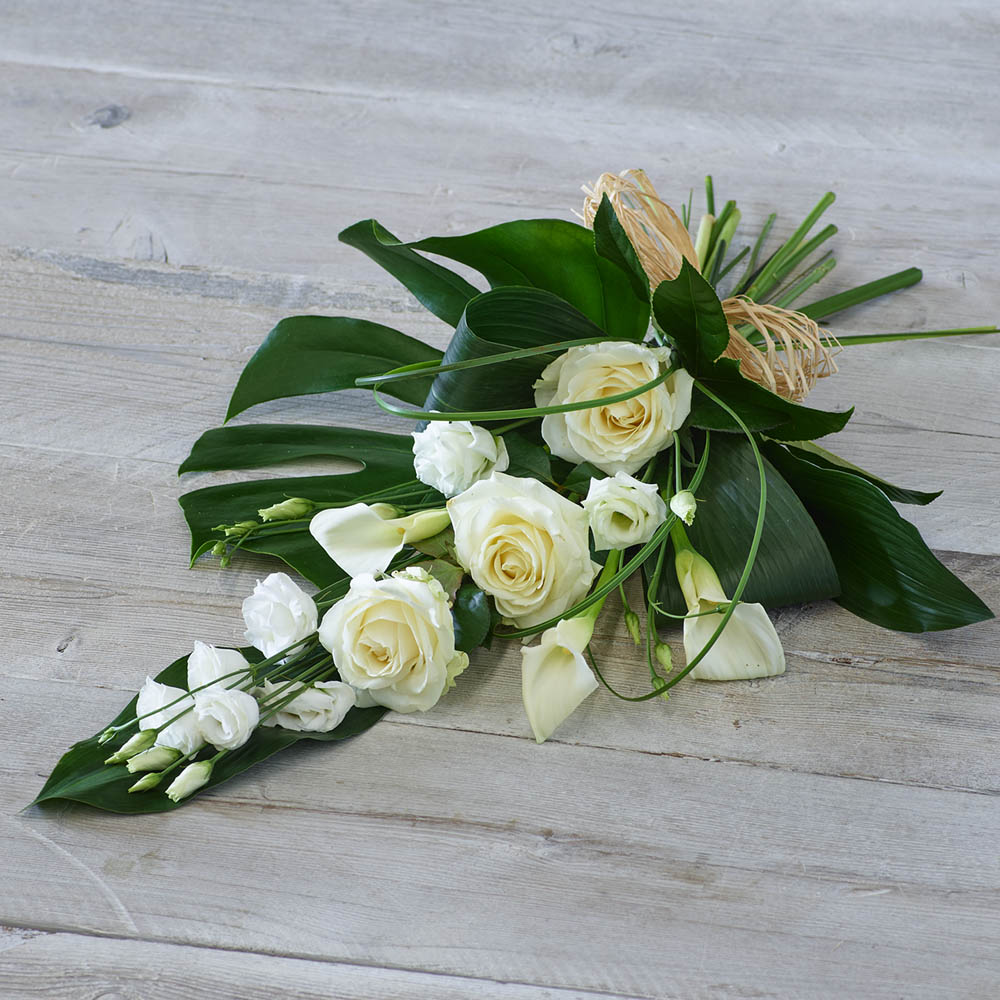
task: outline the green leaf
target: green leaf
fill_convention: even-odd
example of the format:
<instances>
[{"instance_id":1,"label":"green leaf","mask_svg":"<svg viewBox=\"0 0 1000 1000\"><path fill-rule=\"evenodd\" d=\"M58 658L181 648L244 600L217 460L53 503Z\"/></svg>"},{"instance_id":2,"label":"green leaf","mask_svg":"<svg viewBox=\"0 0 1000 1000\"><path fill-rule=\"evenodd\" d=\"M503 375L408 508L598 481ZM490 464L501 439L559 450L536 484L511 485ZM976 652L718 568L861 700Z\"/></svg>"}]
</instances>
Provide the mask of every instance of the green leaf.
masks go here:
<instances>
[{"instance_id":1,"label":"green leaf","mask_svg":"<svg viewBox=\"0 0 1000 1000\"><path fill-rule=\"evenodd\" d=\"M146 792L129 794L128 789L141 775L128 773L125 764L110 766L103 763L117 744L98 745L99 733L76 744L62 756L33 804L54 800L72 800L111 812L136 814L165 812L178 808L193 797L174 803L164 793L169 777L161 787ZM382 717L387 709L376 707L366 709L352 708L339 726L330 733L295 732L275 727L259 727L244 746L222 757L215 766L209 783L195 795L218 786L256 764L302 740L329 742L342 740L358 734L369 728ZM156 677L158 682L187 689L187 655L175 661ZM135 696L110 725L117 725L135 716L137 698ZM261 654L256 649L241 649L248 659L259 660Z\"/></svg>"},{"instance_id":2,"label":"green leaf","mask_svg":"<svg viewBox=\"0 0 1000 1000\"><path fill-rule=\"evenodd\" d=\"M328 455L359 461L364 467L361 471L339 475L288 478L227 484L196 490L181 496L180 503L191 532L193 555L208 539L220 537L213 530L216 525L236 522L254 517L258 509L272 505L292 496L304 497L322 503L353 503L360 497L414 480L412 440L409 436L367 431L330 428L340 434L329 436L324 446ZM247 551L275 555L321 588L344 579L345 575L308 533L306 524L293 531L268 531L252 537L241 547ZM232 434L254 429L250 428L220 428L204 449L196 448L201 468L212 467L213 456L219 461L226 461ZM444 499L428 488L419 487L425 490L417 499ZM257 447L265 449L274 446L266 436ZM294 437L296 427L287 428ZM257 425L267 428L275 425Z\"/></svg>"},{"instance_id":3,"label":"green leaf","mask_svg":"<svg viewBox=\"0 0 1000 1000\"><path fill-rule=\"evenodd\" d=\"M428 260L400 241L374 219L368 219L357 223L342 231L338 237L341 242L360 250L399 281L431 312L452 326L456 326L468 301L479 294L479 290L457 274L438 264Z\"/></svg>"},{"instance_id":4,"label":"green leaf","mask_svg":"<svg viewBox=\"0 0 1000 1000\"><path fill-rule=\"evenodd\" d=\"M271 331L243 370L229 404L226 420L257 404L279 398L354 388L354 378L375 374L409 363L441 360L440 351L389 327L364 320L344 317L296 316L281 320ZM426 396L431 379L404 380L387 388L386 392L412 403L420 403Z\"/></svg>"},{"instance_id":5,"label":"green leaf","mask_svg":"<svg viewBox=\"0 0 1000 1000\"><path fill-rule=\"evenodd\" d=\"M260 467L291 460L315 457L329 457L353 460L374 465L387 463L394 470L404 471L408 452L410 480L413 476L412 438L407 435L396 435L347 427L293 424L252 424L214 428L204 433L194 445L190 454L179 469L179 473Z\"/></svg>"},{"instance_id":6,"label":"green leaf","mask_svg":"<svg viewBox=\"0 0 1000 1000\"><path fill-rule=\"evenodd\" d=\"M839 582L829 550L805 507L776 468L765 460L767 487L767 511L760 548L742 600L773 607L828 598L838 594ZM731 595L739 582L754 532L759 502L759 472L747 439L713 434L706 473L697 491L698 509L693 525L687 529L692 545L712 563L726 592ZM684 613L686 608L669 561L661 577L660 602L672 613Z\"/></svg>"},{"instance_id":7,"label":"green leaf","mask_svg":"<svg viewBox=\"0 0 1000 1000\"><path fill-rule=\"evenodd\" d=\"M712 287L685 258L677 278L659 283L653 295L652 307L657 326L676 346L686 369L694 376L710 372L712 364L725 350L729 342L729 329L720 300Z\"/></svg>"},{"instance_id":8,"label":"green leaf","mask_svg":"<svg viewBox=\"0 0 1000 1000\"><path fill-rule=\"evenodd\" d=\"M738 360L722 357L697 379L739 413L750 429L757 431L766 430L769 436L781 440L809 440L839 431L845 426L853 413L853 407L843 412L825 411L807 407L773 393L742 375ZM695 392L689 422L690 426L704 429L734 431L739 429L727 413L702 394Z\"/></svg>"},{"instance_id":9,"label":"green leaf","mask_svg":"<svg viewBox=\"0 0 1000 1000\"><path fill-rule=\"evenodd\" d=\"M925 492L896 486L866 471L812 442L785 442L786 447L790 449L794 455L822 468L843 470L859 476L880 489L891 500L898 503L917 505L927 505L941 495L943 491Z\"/></svg>"},{"instance_id":10,"label":"green leaf","mask_svg":"<svg viewBox=\"0 0 1000 1000\"><path fill-rule=\"evenodd\" d=\"M597 254L591 230L564 220L515 220L470 234L451 237L431 237L407 244L393 244L393 250L423 251L447 257L474 269L484 276L492 288L504 286L528 286L547 291L566 301L614 339L642 340L648 328L649 302L637 296L633 288L633 276L616 263ZM448 316L428 302L424 303L436 313L456 325L462 313L454 307L457 301L449 303ZM340 237L350 244L358 227L378 227L370 220L345 230ZM389 266L390 271L421 299L422 284L411 284ZM477 292L468 285L466 302ZM369 242L360 247L371 256Z\"/></svg>"},{"instance_id":11,"label":"green leaf","mask_svg":"<svg viewBox=\"0 0 1000 1000\"><path fill-rule=\"evenodd\" d=\"M883 627L900 631L920 632L955 628L993 617L991 610L964 584L934 557L915 527L901 517L883 491L857 475L845 470L821 467L776 444L765 445L768 456L792 486L813 517L832 554L842 589L837 602L854 614Z\"/></svg>"},{"instance_id":12,"label":"green leaf","mask_svg":"<svg viewBox=\"0 0 1000 1000\"><path fill-rule=\"evenodd\" d=\"M635 296L641 300L649 300L650 294L649 279L627 234L619 221L608 196L604 193L594 218L593 227L595 248L598 255L613 262L629 277Z\"/></svg>"},{"instance_id":13,"label":"green leaf","mask_svg":"<svg viewBox=\"0 0 1000 1000\"><path fill-rule=\"evenodd\" d=\"M552 483L551 456L541 443L535 426L537 441L528 436L527 430L506 432L503 436L509 458L507 474L525 478L534 478L546 483Z\"/></svg>"},{"instance_id":14,"label":"green leaf","mask_svg":"<svg viewBox=\"0 0 1000 1000\"><path fill-rule=\"evenodd\" d=\"M531 287L502 287L480 295L468 304L444 357L444 365L501 353L507 350L541 346L559 341L601 337L603 332L578 310L550 292ZM450 411L504 409L534 405L533 383L546 365L553 360L553 354L534 357L517 359L495 365L441 373L435 379L425 405L426 410Z\"/></svg>"},{"instance_id":15,"label":"green leaf","mask_svg":"<svg viewBox=\"0 0 1000 1000\"><path fill-rule=\"evenodd\" d=\"M466 581L459 589L452 610L452 614L455 627L455 641L456 649L466 652L470 652L484 643L492 623L492 616L488 596L471 581Z\"/></svg>"}]
</instances>

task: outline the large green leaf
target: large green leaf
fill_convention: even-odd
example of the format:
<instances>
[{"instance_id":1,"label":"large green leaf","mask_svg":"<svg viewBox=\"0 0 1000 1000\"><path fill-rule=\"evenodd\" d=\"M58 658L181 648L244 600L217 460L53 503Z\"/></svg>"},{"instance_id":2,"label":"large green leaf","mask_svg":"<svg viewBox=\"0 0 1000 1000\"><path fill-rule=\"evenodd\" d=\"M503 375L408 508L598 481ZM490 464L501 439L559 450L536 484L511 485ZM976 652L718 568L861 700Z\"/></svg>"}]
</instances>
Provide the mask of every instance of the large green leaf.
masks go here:
<instances>
[{"instance_id":1,"label":"large green leaf","mask_svg":"<svg viewBox=\"0 0 1000 1000\"><path fill-rule=\"evenodd\" d=\"M160 788L141 793L128 794L128 788L141 776L128 773L125 764L109 766L102 763L118 744L98 745L99 733L76 744L62 756L35 800L35 804L52 800L73 800L115 813L155 813L173 810L191 800L171 801ZM221 758L215 766L210 781L197 794L215 787L300 740L323 741L339 741L358 734L369 728L382 717L387 709L377 707L365 709L352 708L338 727L330 733L295 732L275 727L258 727L245 745ZM174 662L156 677L160 683L187 689L187 655ZM133 698L110 725L120 724L135 717L137 697ZM240 650L249 660L259 660L261 655L257 650L250 648Z\"/></svg>"},{"instance_id":2,"label":"large green leaf","mask_svg":"<svg viewBox=\"0 0 1000 1000\"><path fill-rule=\"evenodd\" d=\"M899 631L920 632L954 628L990 618L994 615L977 596L934 557L913 525L902 518L882 491L856 474L833 468L823 468L772 442L765 446L769 457L789 482L812 515L831 552L841 584L839 603L850 611L878 625Z\"/></svg>"},{"instance_id":3,"label":"large green leaf","mask_svg":"<svg viewBox=\"0 0 1000 1000\"><path fill-rule=\"evenodd\" d=\"M925 492L896 486L832 453L810 441L784 442L794 455L822 468L840 469L857 475L879 488L891 500L898 503L917 505L927 505L940 496L943 491Z\"/></svg>"},{"instance_id":4,"label":"large green leaf","mask_svg":"<svg viewBox=\"0 0 1000 1000\"><path fill-rule=\"evenodd\" d=\"M743 601L773 607L828 598L839 593L838 577L827 546L802 503L777 469L765 460L767 487L767 504L765 524L756 562L743 595ZM712 434L706 474L696 494L700 501L695 521L688 531L693 546L713 564L727 593L732 594L742 574L755 527L759 500L759 473L749 443L742 437ZM660 598L666 609L678 614L687 611L669 562L662 576Z\"/></svg>"},{"instance_id":5,"label":"large green leaf","mask_svg":"<svg viewBox=\"0 0 1000 1000\"><path fill-rule=\"evenodd\" d=\"M373 218L359 222L343 230L338 237L341 242L360 250L399 281L431 312L452 326L456 326L469 299L479 294L479 290L457 274L417 253L411 246L401 242Z\"/></svg>"},{"instance_id":6,"label":"large green leaf","mask_svg":"<svg viewBox=\"0 0 1000 1000\"><path fill-rule=\"evenodd\" d=\"M395 242L376 221L367 220L344 231L339 238L363 250L405 284L423 303L450 322L457 323L460 313L455 310L457 299L449 302L447 310L440 309L436 298L427 295L425 273L401 270L397 257L390 259L371 252L375 244L384 248L390 245L394 253L421 251L444 256L470 267L482 274L493 288L510 285L529 286L547 291L565 300L613 338L640 341L647 335L650 302L637 295L633 287L634 276L617 262L597 253L592 232L585 227L562 220L545 219L514 221L469 234L451 237L430 237L407 244ZM467 291L467 301L476 291Z\"/></svg>"},{"instance_id":7,"label":"large green leaf","mask_svg":"<svg viewBox=\"0 0 1000 1000\"><path fill-rule=\"evenodd\" d=\"M288 478L227 484L203 488L183 495L179 500L192 535L192 556L210 539L219 537L213 530L214 526L255 518L258 509L272 505L292 496L323 502L353 502L360 497L414 480L412 441L409 435L331 428L340 432L336 442L331 435L324 442L325 454L358 461L365 465L361 471L339 475ZM299 530L288 533L264 533L253 537L242 546L247 551L275 555L318 586L325 586L344 579L344 574L313 539L303 524ZM213 436L203 450L197 446L191 457L201 462L197 468L213 467L213 462L226 462L227 438L219 428L219 436ZM266 436L274 425L259 425L265 428L265 435L256 447L265 452L273 446ZM422 499L444 500L428 488ZM247 428L223 429L239 435L243 431L252 432ZM293 426L288 429L293 437L298 429ZM251 453L254 447L244 442Z\"/></svg>"},{"instance_id":8,"label":"large green leaf","mask_svg":"<svg viewBox=\"0 0 1000 1000\"><path fill-rule=\"evenodd\" d=\"M337 426L290 424L253 424L249 425L218 427L205 432L194 445L190 454L178 470L179 474L195 471L256 468L285 461L315 457L332 457L359 461L367 465L385 467L392 470L392 475L406 471L408 462L409 478L413 478L412 453L412 439L408 436Z\"/></svg>"},{"instance_id":9,"label":"large green leaf","mask_svg":"<svg viewBox=\"0 0 1000 1000\"><path fill-rule=\"evenodd\" d=\"M714 289L685 258L677 278L659 283L653 295L652 307L657 326L676 346L684 366L694 376L710 374L714 362L725 350L729 341L729 327L720 301Z\"/></svg>"},{"instance_id":10,"label":"large green leaf","mask_svg":"<svg viewBox=\"0 0 1000 1000\"><path fill-rule=\"evenodd\" d=\"M741 375L738 360L722 357L697 379L736 411L752 431L765 430L770 437L782 440L809 440L839 431L845 426L853 413L853 407L843 412L826 411L807 407L771 392ZM689 423L696 428L736 431L738 427L730 415L703 394L695 392Z\"/></svg>"},{"instance_id":11,"label":"large green leaf","mask_svg":"<svg viewBox=\"0 0 1000 1000\"><path fill-rule=\"evenodd\" d=\"M603 337L605 333L578 310L552 293L533 287L501 287L481 295L469 302L443 359L444 365L497 354L510 350L540 346L561 341ZM515 408L534 405L533 382L555 355L541 355L488 366L441 373L435 379L425 405L428 410L453 411Z\"/></svg>"},{"instance_id":12,"label":"large green leaf","mask_svg":"<svg viewBox=\"0 0 1000 1000\"><path fill-rule=\"evenodd\" d=\"M648 301L650 297L649 279L627 234L617 217L609 198L605 192L593 221L594 243L597 254L615 263L629 278L636 298L642 301Z\"/></svg>"},{"instance_id":13,"label":"large green leaf","mask_svg":"<svg viewBox=\"0 0 1000 1000\"><path fill-rule=\"evenodd\" d=\"M230 401L226 420L256 404L279 398L354 388L355 378L381 373L401 365L441 359L440 351L389 327L365 320L343 317L295 316L281 320L271 331L243 370ZM407 402L419 404L426 396L431 379L410 380L392 384L386 391Z\"/></svg>"}]
</instances>

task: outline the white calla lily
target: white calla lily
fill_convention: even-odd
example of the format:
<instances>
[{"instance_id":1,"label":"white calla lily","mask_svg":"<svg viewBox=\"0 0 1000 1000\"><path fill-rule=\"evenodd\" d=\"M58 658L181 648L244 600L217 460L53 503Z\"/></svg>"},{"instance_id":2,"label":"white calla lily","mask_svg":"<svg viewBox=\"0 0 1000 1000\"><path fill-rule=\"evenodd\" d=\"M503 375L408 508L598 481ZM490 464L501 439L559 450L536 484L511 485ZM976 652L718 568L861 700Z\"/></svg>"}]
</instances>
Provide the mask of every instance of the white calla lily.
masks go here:
<instances>
[{"instance_id":1,"label":"white calla lily","mask_svg":"<svg viewBox=\"0 0 1000 1000\"><path fill-rule=\"evenodd\" d=\"M737 604L718 639L689 675L694 679L723 681L775 676L785 671L785 657L778 634L761 604ZM700 616L684 619L683 641L688 663L705 648L721 621L721 615L706 613L729 601L711 564L702 556L690 548L681 548L676 557L677 576L689 611Z\"/></svg>"},{"instance_id":2,"label":"white calla lily","mask_svg":"<svg viewBox=\"0 0 1000 1000\"><path fill-rule=\"evenodd\" d=\"M396 517L396 507L380 503L372 505L358 503L347 507L321 511L311 519L309 527L310 533L333 560L353 578L365 574L377 575L385 572L393 558L402 550L404 544L422 540L438 533L448 527L450 520L446 508L415 512L409 516Z\"/></svg>"},{"instance_id":3,"label":"white calla lily","mask_svg":"<svg viewBox=\"0 0 1000 1000\"><path fill-rule=\"evenodd\" d=\"M592 637L596 615L587 614L580 617L565 619L543 633L539 645L522 648L522 696L526 713L537 743L543 743L568 716L599 686L583 654Z\"/></svg>"}]
</instances>

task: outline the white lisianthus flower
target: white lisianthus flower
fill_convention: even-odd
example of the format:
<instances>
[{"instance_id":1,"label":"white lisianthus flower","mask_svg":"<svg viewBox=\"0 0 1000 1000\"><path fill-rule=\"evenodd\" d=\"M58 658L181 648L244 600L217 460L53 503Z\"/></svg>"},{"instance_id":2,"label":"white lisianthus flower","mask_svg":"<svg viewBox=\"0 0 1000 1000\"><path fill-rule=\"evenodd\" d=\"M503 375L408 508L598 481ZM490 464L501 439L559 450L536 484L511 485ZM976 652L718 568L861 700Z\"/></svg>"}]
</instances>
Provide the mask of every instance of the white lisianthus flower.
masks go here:
<instances>
[{"instance_id":1,"label":"white lisianthus flower","mask_svg":"<svg viewBox=\"0 0 1000 1000\"><path fill-rule=\"evenodd\" d=\"M510 463L503 437L495 437L488 431L467 421L430 421L424 430L412 433L415 471L418 480L434 488L448 498L466 490L476 482L487 477L494 471L504 472Z\"/></svg>"},{"instance_id":2,"label":"white lisianthus flower","mask_svg":"<svg viewBox=\"0 0 1000 1000\"><path fill-rule=\"evenodd\" d=\"M242 613L247 628L244 634L247 641L261 651L269 658L290 647L298 640L304 640L317 630L318 612L314 601L286 573L271 573L262 581L258 580L252 595L243 600ZM288 650L290 655L297 650Z\"/></svg>"},{"instance_id":3,"label":"white lisianthus flower","mask_svg":"<svg viewBox=\"0 0 1000 1000\"><path fill-rule=\"evenodd\" d=\"M587 514L584 510L535 479L523 479L495 472L490 479L481 481L447 503L455 533L456 556L479 587L494 598L500 614L520 627L532 626L563 613L585 595L599 567L590 560Z\"/></svg>"},{"instance_id":4,"label":"white lisianthus flower","mask_svg":"<svg viewBox=\"0 0 1000 1000\"><path fill-rule=\"evenodd\" d=\"M604 479L591 479L587 497L581 503L588 514L596 550L617 549L648 542L658 528L666 519L667 509L655 483L646 484L623 472L617 472L614 476Z\"/></svg>"},{"instance_id":5,"label":"white lisianthus flower","mask_svg":"<svg viewBox=\"0 0 1000 1000\"><path fill-rule=\"evenodd\" d=\"M193 711L194 700L190 694L182 689L166 685L147 677L137 696L136 712L141 730L155 729L167 725L156 737L156 745L174 748L185 756L200 750L206 743Z\"/></svg>"},{"instance_id":6,"label":"white lisianthus flower","mask_svg":"<svg viewBox=\"0 0 1000 1000\"><path fill-rule=\"evenodd\" d=\"M353 578L348 594L325 614L319 629L320 642L331 654L344 682L369 694L376 703L403 713L428 710L437 703L452 678L468 664L467 654L455 650L454 627L447 596L440 583L423 570L412 567L377 581L369 574Z\"/></svg>"},{"instance_id":7,"label":"white lisianthus flower","mask_svg":"<svg viewBox=\"0 0 1000 1000\"><path fill-rule=\"evenodd\" d=\"M317 732L329 732L336 729L356 702L355 690L349 685L339 681L315 682L309 686L298 685L296 696L272 714L263 719L261 724L266 727L278 727L294 731ZM292 687L285 688L285 682L273 683L265 679L262 686L254 692L260 702L265 702L270 698L274 706L289 697L297 690ZM268 711L272 705L264 704L264 710Z\"/></svg>"},{"instance_id":8,"label":"white lisianthus flower","mask_svg":"<svg viewBox=\"0 0 1000 1000\"><path fill-rule=\"evenodd\" d=\"M735 609L724 630L706 655L691 672L691 678L707 680L736 680L773 676L785 672L785 658L779 637L762 604L740 604ZM704 557L690 549L683 549L675 556L677 575L689 612L705 612L729 601L713 568ZM683 641L688 663L702 651L722 620L720 614L703 614L698 617L684 619Z\"/></svg>"},{"instance_id":9,"label":"white lisianthus flower","mask_svg":"<svg viewBox=\"0 0 1000 1000\"><path fill-rule=\"evenodd\" d=\"M697 501L693 494L687 490L683 490L674 494L670 501L670 510L687 525L689 526L693 523L697 510Z\"/></svg>"},{"instance_id":10,"label":"white lisianthus flower","mask_svg":"<svg viewBox=\"0 0 1000 1000\"><path fill-rule=\"evenodd\" d=\"M562 620L554 627L543 632L539 645L522 648L522 697L526 713L537 743L543 743L561 723L599 686L584 657L584 652L593 634L595 617L586 613L580 617Z\"/></svg>"},{"instance_id":11,"label":"white lisianthus flower","mask_svg":"<svg viewBox=\"0 0 1000 1000\"><path fill-rule=\"evenodd\" d=\"M370 506L364 503L358 503L347 507L325 510L316 514L309 523L310 533L333 560L351 577L384 573L394 556L400 552L406 543L419 541L439 533L449 525L448 513L444 508L417 512L408 516L396 517L397 509L388 504L378 503Z\"/></svg>"},{"instance_id":12,"label":"white lisianthus flower","mask_svg":"<svg viewBox=\"0 0 1000 1000\"><path fill-rule=\"evenodd\" d=\"M194 715L200 730L206 741L218 749L236 749L246 743L259 721L259 709L257 701L246 691L210 688L194 695Z\"/></svg>"},{"instance_id":13,"label":"white lisianthus flower","mask_svg":"<svg viewBox=\"0 0 1000 1000\"><path fill-rule=\"evenodd\" d=\"M693 380L682 368L660 385L631 399L603 406L544 416L540 431L553 454L570 462L587 461L610 475L620 471L631 473L670 444L673 432L680 428L690 411ZM630 342L613 341L571 348L546 367L534 387L536 406L558 405L621 394L653 380L671 359L668 348L651 348Z\"/></svg>"},{"instance_id":14,"label":"white lisianthus flower","mask_svg":"<svg viewBox=\"0 0 1000 1000\"><path fill-rule=\"evenodd\" d=\"M240 652L231 649L221 648L196 640L192 652L189 656L187 669L188 689L192 691L203 688L207 685L214 687L225 688L238 685L249 678L250 665Z\"/></svg>"}]
</instances>

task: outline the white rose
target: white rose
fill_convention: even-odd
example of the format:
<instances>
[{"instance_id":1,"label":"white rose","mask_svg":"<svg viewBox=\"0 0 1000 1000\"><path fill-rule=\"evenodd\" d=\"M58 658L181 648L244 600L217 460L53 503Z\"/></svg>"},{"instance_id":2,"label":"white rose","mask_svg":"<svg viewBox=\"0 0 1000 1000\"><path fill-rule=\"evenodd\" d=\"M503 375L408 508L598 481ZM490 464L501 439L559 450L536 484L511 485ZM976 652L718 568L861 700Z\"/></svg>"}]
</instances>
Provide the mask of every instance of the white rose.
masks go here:
<instances>
[{"instance_id":1,"label":"white rose","mask_svg":"<svg viewBox=\"0 0 1000 1000\"><path fill-rule=\"evenodd\" d=\"M317 630L318 614L314 600L294 583L286 573L271 573L262 581L258 580L252 595L243 600L242 613L247 628L244 634L247 641L261 651L269 658L313 634Z\"/></svg>"},{"instance_id":2,"label":"white rose","mask_svg":"<svg viewBox=\"0 0 1000 1000\"><path fill-rule=\"evenodd\" d=\"M666 518L667 509L655 483L646 484L622 472L617 472L614 476L602 480L592 479L587 496L581 503L587 512L596 550L622 549L628 546L647 543Z\"/></svg>"},{"instance_id":3,"label":"white rose","mask_svg":"<svg viewBox=\"0 0 1000 1000\"><path fill-rule=\"evenodd\" d=\"M271 701L263 706L265 711L288 698L295 692L295 697L262 721L262 725L268 727L280 727L288 730L312 732L330 732L339 725L356 702L355 690L349 685L338 681L316 682L308 686L299 685L297 689L285 686L284 682L275 683L265 680L263 685L254 692L261 702Z\"/></svg>"},{"instance_id":4,"label":"white rose","mask_svg":"<svg viewBox=\"0 0 1000 1000\"><path fill-rule=\"evenodd\" d=\"M599 567L590 560L587 512L537 480L496 473L488 480L484 480L447 502L455 534L456 556L480 588L495 598L499 612L520 627L535 625L565 612L585 595Z\"/></svg>"},{"instance_id":5,"label":"white rose","mask_svg":"<svg viewBox=\"0 0 1000 1000\"><path fill-rule=\"evenodd\" d=\"M238 685L248 679L250 666L241 653L236 650L215 647L200 641L195 641L192 653L188 657L187 677L189 690L194 691L208 686L225 688Z\"/></svg>"},{"instance_id":6,"label":"white rose","mask_svg":"<svg viewBox=\"0 0 1000 1000\"><path fill-rule=\"evenodd\" d=\"M204 738L217 749L235 749L246 743L259 721L259 709L257 701L246 691L211 688L194 695L194 714Z\"/></svg>"},{"instance_id":7,"label":"white rose","mask_svg":"<svg viewBox=\"0 0 1000 1000\"><path fill-rule=\"evenodd\" d=\"M785 657L780 640L763 606L759 604L739 604L715 644L691 672L691 678L709 680L738 680L778 675L785 671ZM675 558L677 575L689 612L707 612L729 601L713 568L704 557L690 549L682 549ZM702 614L684 620L683 642L688 663L703 650L721 621L721 614Z\"/></svg>"},{"instance_id":8,"label":"white rose","mask_svg":"<svg viewBox=\"0 0 1000 1000\"><path fill-rule=\"evenodd\" d=\"M136 712L139 719L139 725L141 730L156 729L164 725L176 716L181 715L156 736L156 745L174 748L186 756L200 750L206 743L193 712L194 700L190 694L182 689L166 685L147 677L138 694Z\"/></svg>"},{"instance_id":9,"label":"white rose","mask_svg":"<svg viewBox=\"0 0 1000 1000\"><path fill-rule=\"evenodd\" d=\"M584 657L584 652L592 637L596 615L586 614L580 617L563 620L543 633L539 645L522 648L522 697L526 713L537 743L542 743L599 685Z\"/></svg>"},{"instance_id":10,"label":"white rose","mask_svg":"<svg viewBox=\"0 0 1000 1000\"><path fill-rule=\"evenodd\" d=\"M370 574L353 577L348 594L325 614L319 629L320 642L331 653L343 681L370 694L375 702L399 712L427 711L439 700L450 679L469 662L465 653L455 651L454 628L447 597L440 583L424 571L412 567L377 581Z\"/></svg>"},{"instance_id":11,"label":"white rose","mask_svg":"<svg viewBox=\"0 0 1000 1000\"><path fill-rule=\"evenodd\" d=\"M570 462L587 461L611 475L620 471L631 473L670 444L673 431L679 429L690 412L693 379L682 368L658 386L626 401L543 417L540 433L554 454ZM545 368L535 386L536 406L558 405L620 394L653 380L669 362L671 351L622 341L572 347Z\"/></svg>"},{"instance_id":12,"label":"white rose","mask_svg":"<svg viewBox=\"0 0 1000 1000\"><path fill-rule=\"evenodd\" d=\"M412 433L415 471L417 479L448 497L458 494L493 472L506 470L510 460L502 437L495 437L488 431L467 421L448 422L431 420L424 430Z\"/></svg>"}]
</instances>

